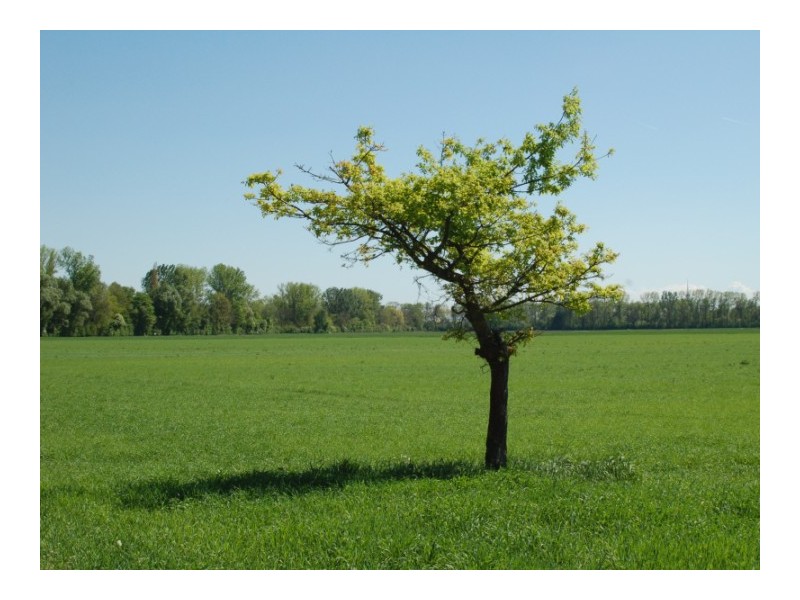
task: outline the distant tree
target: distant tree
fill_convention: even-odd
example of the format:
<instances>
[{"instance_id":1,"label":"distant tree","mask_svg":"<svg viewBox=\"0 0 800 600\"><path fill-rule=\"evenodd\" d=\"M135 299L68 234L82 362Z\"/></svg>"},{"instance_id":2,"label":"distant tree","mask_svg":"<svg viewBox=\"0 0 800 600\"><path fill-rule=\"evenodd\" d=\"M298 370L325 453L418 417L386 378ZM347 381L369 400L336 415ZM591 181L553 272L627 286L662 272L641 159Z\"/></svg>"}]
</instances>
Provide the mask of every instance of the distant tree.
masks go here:
<instances>
[{"instance_id":1,"label":"distant tree","mask_svg":"<svg viewBox=\"0 0 800 600\"><path fill-rule=\"evenodd\" d=\"M84 291L76 290L71 280L66 278L57 278L57 284L61 293L61 302L58 310L55 314L53 320L53 328L58 335L69 336L86 336L86 325L90 319L92 310L91 297Z\"/></svg>"},{"instance_id":2,"label":"distant tree","mask_svg":"<svg viewBox=\"0 0 800 600\"><path fill-rule=\"evenodd\" d=\"M271 331L277 322L277 314L273 298L267 298L254 299L250 304L253 310L256 322L256 328L259 333L265 333Z\"/></svg>"},{"instance_id":3,"label":"distant tree","mask_svg":"<svg viewBox=\"0 0 800 600\"><path fill-rule=\"evenodd\" d=\"M116 282L112 282L107 288L108 296L109 311L113 316L107 332L111 335L131 335L133 331L132 319L133 299L136 294L135 288L123 286Z\"/></svg>"},{"instance_id":4,"label":"distant tree","mask_svg":"<svg viewBox=\"0 0 800 600\"><path fill-rule=\"evenodd\" d=\"M750 299L747 305L747 320L745 326L748 327L760 327L760 293L756 291Z\"/></svg>"},{"instance_id":5,"label":"distant tree","mask_svg":"<svg viewBox=\"0 0 800 600\"><path fill-rule=\"evenodd\" d=\"M334 328L333 323L328 313L324 308L320 308L315 314L313 320L313 331L316 333L325 333L329 332Z\"/></svg>"},{"instance_id":6,"label":"distant tree","mask_svg":"<svg viewBox=\"0 0 800 600\"><path fill-rule=\"evenodd\" d=\"M152 300L149 294L142 292L138 292L133 295L131 302L130 319L134 335L141 336L152 334L156 321L156 316Z\"/></svg>"},{"instance_id":7,"label":"distant tree","mask_svg":"<svg viewBox=\"0 0 800 600\"><path fill-rule=\"evenodd\" d=\"M55 255L53 250L41 245L40 258L40 273L45 274L45 287L52 287L53 282L46 277L53 277L57 269L63 270L65 277L57 277L57 284L61 292L61 308L58 315L60 323L52 327L63 335L76 336L104 334L112 317L109 312L106 286L101 281L100 269L91 255L87 256L67 246ZM46 306L55 295L51 288L46 295Z\"/></svg>"},{"instance_id":8,"label":"distant tree","mask_svg":"<svg viewBox=\"0 0 800 600\"><path fill-rule=\"evenodd\" d=\"M131 311L133 304L133 299L136 294L136 290L131 287L122 285L116 282L112 282L108 287L109 301L112 314L121 314L126 322L130 322Z\"/></svg>"},{"instance_id":9,"label":"distant tree","mask_svg":"<svg viewBox=\"0 0 800 600\"><path fill-rule=\"evenodd\" d=\"M50 248L45 245L40 245L40 274L54 277L58 264L59 253L56 249Z\"/></svg>"},{"instance_id":10,"label":"distant tree","mask_svg":"<svg viewBox=\"0 0 800 600\"><path fill-rule=\"evenodd\" d=\"M99 281L88 293L91 305L90 315L85 327L84 335L106 335L111 333L111 329L115 314L112 309L111 304L111 300L107 285Z\"/></svg>"},{"instance_id":11,"label":"distant tree","mask_svg":"<svg viewBox=\"0 0 800 600\"><path fill-rule=\"evenodd\" d=\"M388 304L380 309L379 324L385 329L391 331L400 331L405 329L405 324L404 313L397 304Z\"/></svg>"},{"instance_id":12,"label":"distant tree","mask_svg":"<svg viewBox=\"0 0 800 600\"><path fill-rule=\"evenodd\" d=\"M232 319L231 328L238 333L246 333L255 329L256 318L250 303L257 298L257 289L247 281L245 273L241 269L219 263L211 268L207 277L207 283L211 294L223 294L230 302Z\"/></svg>"},{"instance_id":13,"label":"distant tree","mask_svg":"<svg viewBox=\"0 0 800 600\"><path fill-rule=\"evenodd\" d=\"M167 335L179 333L183 317L182 299L176 288L170 284L159 284L158 288L151 294L153 306L156 318L156 327L162 335Z\"/></svg>"},{"instance_id":14,"label":"distant tree","mask_svg":"<svg viewBox=\"0 0 800 600\"><path fill-rule=\"evenodd\" d=\"M381 308L381 294L372 290L356 287L351 288L328 288L322 295L323 305L330 316L335 326L344 331L373 329L376 325Z\"/></svg>"},{"instance_id":15,"label":"distant tree","mask_svg":"<svg viewBox=\"0 0 800 600\"><path fill-rule=\"evenodd\" d=\"M234 327L237 334L248 334L257 331L257 320L256 315L249 301L242 299L232 303L233 323Z\"/></svg>"},{"instance_id":16,"label":"distant tree","mask_svg":"<svg viewBox=\"0 0 800 600\"><path fill-rule=\"evenodd\" d=\"M63 268L76 291L84 292L88 294L92 292L93 288L101 283L101 274L99 266L94 261L94 257L90 255L86 256L70 247L66 247L60 253L58 260L59 266Z\"/></svg>"},{"instance_id":17,"label":"distant tree","mask_svg":"<svg viewBox=\"0 0 800 600\"><path fill-rule=\"evenodd\" d=\"M238 268L222 264L217 264L209 271L207 279L208 285L213 292L222 293L232 302L239 300L249 301L255 298L257 293L254 287L248 283L244 271Z\"/></svg>"},{"instance_id":18,"label":"distant tree","mask_svg":"<svg viewBox=\"0 0 800 600\"><path fill-rule=\"evenodd\" d=\"M108 329L108 333L113 336L120 335L126 335L128 331L128 324L122 314L116 313L112 319Z\"/></svg>"},{"instance_id":19,"label":"distant tree","mask_svg":"<svg viewBox=\"0 0 800 600\"><path fill-rule=\"evenodd\" d=\"M528 303L523 305L526 312L527 325L535 330L542 330L551 328L556 311L559 307L550 304L534 303Z\"/></svg>"},{"instance_id":20,"label":"distant tree","mask_svg":"<svg viewBox=\"0 0 800 600\"><path fill-rule=\"evenodd\" d=\"M155 296L158 289L164 286L169 286L181 297L181 306L177 320L171 323L172 333L196 334L202 332L208 317L208 306L206 300L207 291L206 282L208 275L206 269L193 267L181 264L157 264L147 272L141 280L142 288L157 302ZM160 305L157 312L165 306Z\"/></svg>"},{"instance_id":21,"label":"distant tree","mask_svg":"<svg viewBox=\"0 0 800 600\"><path fill-rule=\"evenodd\" d=\"M69 305L64 302L62 291L58 284L56 273L58 257L58 251L41 244L40 249L40 335L50 335L55 333L58 327L55 322L61 320L59 315L69 312Z\"/></svg>"},{"instance_id":22,"label":"distant tree","mask_svg":"<svg viewBox=\"0 0 800 600\"><path fill-rule=\"evenodd\" d=\"M294 185L284 189L277 181L281 171L253 174L244 182L252 190L244 196L257 204L264 216L304 219L313 235L327 244L358 244L346 256L355 261L368 262L387 253L437 279L448 294L462 322L452 330L453 338L477 338L476 354L487 362L491 374L489 422L487 432L485 462L487 468L498 469L506 464L509 358L534 335L530 329L503 331L491 326L492 317L525 303L553 303L579 312L589 310L591 298L620 298L621 290L616 286L601 286L602 267L617 257L600 242L579 255L578 236L586 229L564 205L556 203L550 216L543 215L529 197L558 195L571 186L578 177L595 177L597 163L592 138L581 132L581 102L576 91L564 97L561 117L557 122L539 125L516 146L506 139L491 144L479 139L471 148L452 137L443 139L436 155L423 147L418 150L418 172L390 179L376 158L383 149L370 128L359 128L353 159L332 162L325 174L299 166L300 170L315 179L324 189ZM564 163L556 156L571 145L575 150L573 158Z\"/></svg>"},{"instance_id":23,"label":"distant tree","mask_svg":"<svg viewBox=\"0 0 800 600\"><path fill-rule=\"evenodd\" d=\"M172 264L156 264L153 268L148 271L142 279L141 285L144 291L152 295L161 284L166 284L175 285L175 277L176 265Z\"/></svg>"},{"instance_id":24,"label":"distant tree","mask_svg":"<svg viewBox=\"0 0 800 600\"><path fill-rule=\"evenodd\" d=\"M314 317L321 307L321 293L318 287L313 284L290 282L279 286L278 292L273 299L278 323L282 328L292 330L308 331L312 329Z\"/></svg>"},{"instance_id":25,"label":"distant tree","mask_svg":"<svg viewBox=\"0 0 800 600\"><path fill-rule=\"evenodd\" d=\"M350 323L357 315L359 308L355 296L347 288L329 287L322 294L322 302L325 309L335 326L340 329L346 331L349 329Z\"/></svg>"},{"instance_id":26,"label":"distant tree","mask_svg":"<svg viewBox=\"0 0 800 600\"><path fill-rule=\"evenodd\" d=\"M209 323L212 334L225 334L230 333L233 321L233 315L231 302L223 293L217 292L213 292L209 297Z\"/></svg>"},{"instance_id":27,"label":"distant tree","mask_svg":"<svg viewBox=\"0 0 800 600\"><path fill-rule=\"evenodd\" d=\"M441 303L437 304L429 303L425 305L425 328L434 331L443 331L451 328L453 315L451 308L447 305Z\"/></svg>"},{"instance_id":28,"label":"distant tree","mask_svg":"<svg viewBox=\"0 0 800 600\"><path fill-rule=\"evenodd\" d=\"M425 314L424 305L421 303L406 303L401 305L401 309L406 326L413 330L421 330L424 328L425 320Z\"/></svg>"},{"instance_id":29,"label":"distant tree","mask_svg":"<svg viewBox=\"0 0 800 600\"><path fill-rule=\"evenodd\" d=\"M181 330L188 334L196 334L201 332L208 317L208 306L206 302L206 281L208 274L207 269L187 266L182 264L175 267L171 283L181 296L182 304L182 313Z\"/></svg>"},{"instance_id":30,"label":"distant tree","mask_svg":"<svg viewBox=\"0 0 800 600\"><path fill-rule=\"evenodd\" d=\"M68 316L71 307L66 301L61 287L57 278L51 275L44 273L40 273L40 335L49 335L58 334L62 324Z\"/></svg>"}]
</instances>

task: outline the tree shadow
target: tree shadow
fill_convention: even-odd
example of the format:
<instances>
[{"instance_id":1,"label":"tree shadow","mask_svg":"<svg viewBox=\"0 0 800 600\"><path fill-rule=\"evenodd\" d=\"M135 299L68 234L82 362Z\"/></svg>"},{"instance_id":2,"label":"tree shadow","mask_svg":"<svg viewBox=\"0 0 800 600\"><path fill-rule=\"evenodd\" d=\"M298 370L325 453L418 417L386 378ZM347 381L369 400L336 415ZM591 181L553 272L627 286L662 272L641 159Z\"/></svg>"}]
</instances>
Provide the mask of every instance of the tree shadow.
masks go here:
<instances>
[{"instance_id":1,"label":"tree shadow","mask_svg":"<svg viewBox=\"0 0 800 600\"><path fill-rule=\"evenodd\" d=\"M266 495L298 495L321 490L339 489L354 483L374 484L384 482L417 479L432 479L445 480L463 476L474 476L486 472L479 464L461 461L410 462L406 461L376 465L364 465L345 459L326 466L312 467L302 471L275 470L255 471L231 475L222 474L190 481L181 481L169 478L136 483L128 486L120 491L119 497L124 507L154 509L174 507L186 501L214 496L239 495L261 496Z\"/></svg>"}]
</instances>

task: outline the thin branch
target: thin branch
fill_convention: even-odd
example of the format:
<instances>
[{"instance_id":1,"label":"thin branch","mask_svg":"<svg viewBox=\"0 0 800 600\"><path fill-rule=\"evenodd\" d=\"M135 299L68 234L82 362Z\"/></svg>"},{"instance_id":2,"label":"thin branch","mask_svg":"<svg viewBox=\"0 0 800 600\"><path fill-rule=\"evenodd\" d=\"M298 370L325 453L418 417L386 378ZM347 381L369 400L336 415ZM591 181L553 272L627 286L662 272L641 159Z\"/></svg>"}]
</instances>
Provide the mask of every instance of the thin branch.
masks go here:
<instances>
[{"instance_id":1,"label":"thin branch","mask_svg":"<svg viewBox=\"0 0 800 600\"><path fill-rule=\"evenodd\" d=\"M295 218L301 218L309 220L312 220L312 215L304 210L298 205L289 203L288 205L296 212Z\"/></svg>"},{"instance_id":2,"label":"thin branch","mask_svg":"<svg viewBox=\"0 0 800 600\"><path fill-rule=\"evenodd\" d=\"M345 184L344 180L339 176L339 179L335 179L327 175L322 175L313 171L309 168L303 165L299 164L295 164L294 166L303 173L310 176L314 179L319 181L323 181L334 184ZM334 171L334 174L338 175L339 174Z\"/></svg>"}]
</instances>

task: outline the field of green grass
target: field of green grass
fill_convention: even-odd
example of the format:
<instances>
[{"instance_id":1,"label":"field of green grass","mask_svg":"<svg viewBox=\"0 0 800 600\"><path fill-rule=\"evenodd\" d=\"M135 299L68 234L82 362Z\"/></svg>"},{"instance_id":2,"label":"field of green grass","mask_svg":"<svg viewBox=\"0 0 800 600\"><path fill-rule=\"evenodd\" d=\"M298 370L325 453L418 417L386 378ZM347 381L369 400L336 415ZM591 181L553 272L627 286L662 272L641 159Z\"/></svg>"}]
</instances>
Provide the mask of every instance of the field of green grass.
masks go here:
<instances>
[{"instance_id":1,"label":"field of green grass","mask_svg":"<svg viewBox=\"0 0 800 600\"><path fill-rule=\"evenodd\" d=\"M215 337L42 339L40 346L40 567L46 569L752 569L760 568L759 331L733 330L546 334L537 338L511 362L509 418L509 469L487 473L482 467L490 377L468 345L425 335Z\"/></svg>"}]
</instances>

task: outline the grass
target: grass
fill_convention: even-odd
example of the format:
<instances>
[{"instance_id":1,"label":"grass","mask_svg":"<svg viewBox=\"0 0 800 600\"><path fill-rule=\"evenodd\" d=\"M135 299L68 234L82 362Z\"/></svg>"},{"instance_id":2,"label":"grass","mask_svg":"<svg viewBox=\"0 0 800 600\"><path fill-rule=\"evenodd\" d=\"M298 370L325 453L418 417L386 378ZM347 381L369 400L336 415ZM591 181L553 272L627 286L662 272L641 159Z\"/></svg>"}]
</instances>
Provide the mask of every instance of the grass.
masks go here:
<instances>
[{"instance_id":1,"label":"grass","mask_svg":"<svg viewBox=\"0 0 800 600\"><path fill-rule=\"evenodd\" d=\"M759 569L759 335L757 331L551 333L538 338L510 364L509 469L488 473L481 468L488 405L488 376L467 345L441 341L437 336L294 336L182 338L49 339L41 340L41 478L40 565L49 569Z\"/></svg>"}]
</instances>

